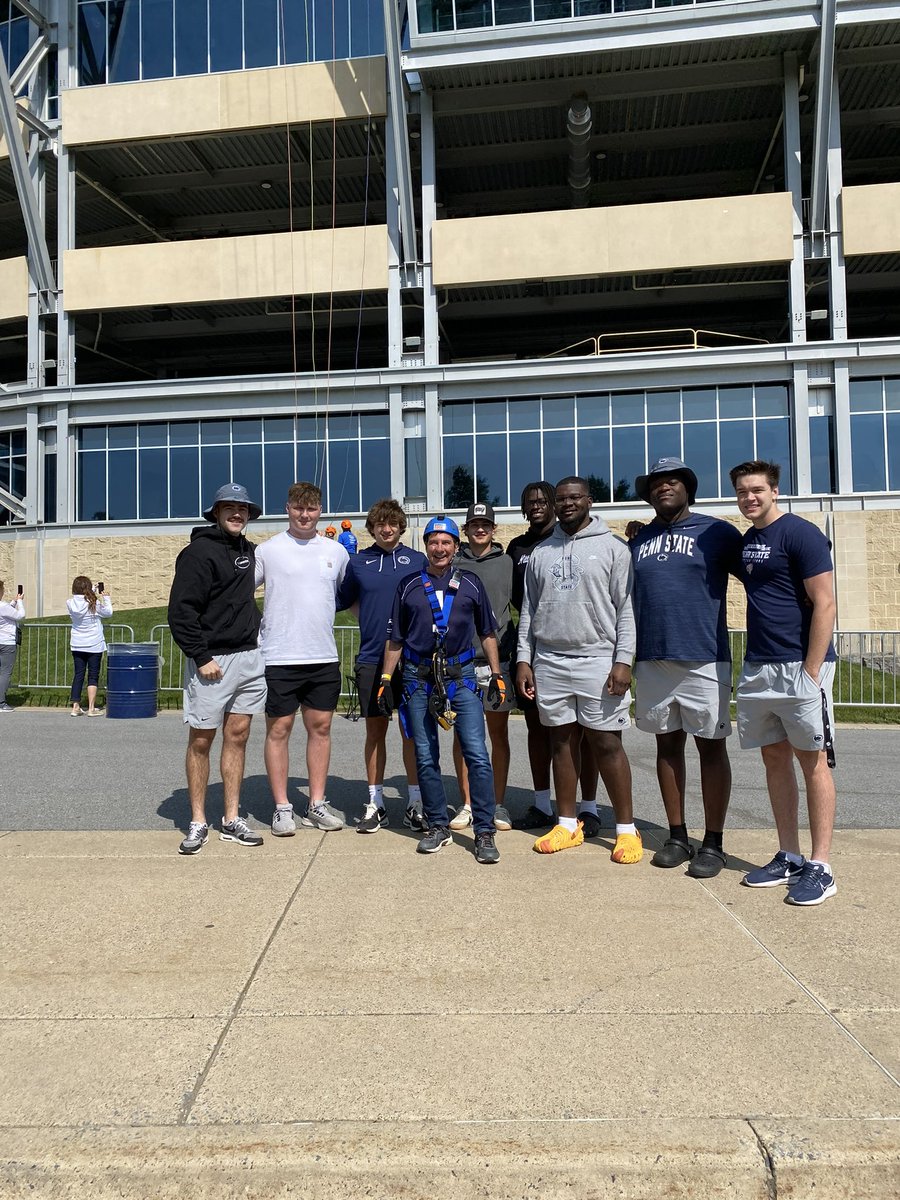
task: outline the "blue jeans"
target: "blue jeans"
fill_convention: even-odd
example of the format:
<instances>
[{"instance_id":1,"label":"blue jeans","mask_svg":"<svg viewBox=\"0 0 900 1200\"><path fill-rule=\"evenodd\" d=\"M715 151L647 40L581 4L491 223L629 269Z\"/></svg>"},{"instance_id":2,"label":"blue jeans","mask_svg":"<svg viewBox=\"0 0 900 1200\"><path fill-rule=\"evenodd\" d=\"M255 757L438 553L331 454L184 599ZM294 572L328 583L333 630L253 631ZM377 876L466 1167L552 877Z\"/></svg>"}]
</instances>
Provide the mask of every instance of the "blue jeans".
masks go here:
<instances>
[{"instance_id":1,"label":"blue jeans","mask_svg":"<svg viewBox=\"0 0 900 1200\"><path fill-rule=\"evenodd\" d=\"M451 702L457 718L454 726L468 770L474 829L476 834L494 830L495 799L492 767L486 746L484 716L481 700L476 693L460 683ZM424 683L417 678L417 669L406 662L402 671L405 688L418 684L407 702L407 706L425 818L430 827L450 825L447 802L440 770L439 730L434 719L428 711L428 699ZM462 668L464 678L474 679L474 666L470 663Z\"/></svg>"}]
</instances>

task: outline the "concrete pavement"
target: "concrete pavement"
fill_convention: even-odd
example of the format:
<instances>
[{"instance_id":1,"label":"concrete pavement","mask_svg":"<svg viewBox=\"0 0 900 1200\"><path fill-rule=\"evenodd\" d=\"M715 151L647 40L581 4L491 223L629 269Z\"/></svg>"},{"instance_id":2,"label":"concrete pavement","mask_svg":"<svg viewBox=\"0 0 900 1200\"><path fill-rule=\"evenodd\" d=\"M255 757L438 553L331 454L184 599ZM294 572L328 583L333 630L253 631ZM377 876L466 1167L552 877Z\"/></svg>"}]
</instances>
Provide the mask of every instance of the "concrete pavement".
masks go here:
<instances>
[{"instance_id":1,"label":"concrete pavement","mask_svg":"<svg viewBox=\"0 0 900 1200\"><path fill-rule=\"evenodd\" d=\"M479 867L465 833L437 857L415 855L415 838L398 823L400 796L388 792L394 825L374 836L306 830L253 851L213 838L195 858L175 854L183 732L176 720L87 723L55 714L18 714L4 723L4 755L19 772L19 729L44 786L44 809L81 829L23 830L18 801L0 806L0 895L0 1197L405 1197L625 1197L894 1199L900 1192L900 957L895 900L900 841L897 828L842 830L833 857L839 895L817 909L787 907L783 891L741 888L740 871L769 857L773 842L767 821L746 819L726 836L730 867L711 882L692 881L682 872L612 865L609 837L557 856L537 856L526 833L499 834L500 865ZM897 730L841 732L847 785L862 794L900 747ZM647 850L663 836L638 734L629 737ZM359 762L361 728L339 722L336 761ZM124 818L119 827L98 833L96 794ZM521 731L514 729L514 786L526 800ZM749 790L759 764L735 751L736 766ZM71 768L93 760L103 791ZM106 760L118 753L112 806Z\"/></svg>"}]
</instances>

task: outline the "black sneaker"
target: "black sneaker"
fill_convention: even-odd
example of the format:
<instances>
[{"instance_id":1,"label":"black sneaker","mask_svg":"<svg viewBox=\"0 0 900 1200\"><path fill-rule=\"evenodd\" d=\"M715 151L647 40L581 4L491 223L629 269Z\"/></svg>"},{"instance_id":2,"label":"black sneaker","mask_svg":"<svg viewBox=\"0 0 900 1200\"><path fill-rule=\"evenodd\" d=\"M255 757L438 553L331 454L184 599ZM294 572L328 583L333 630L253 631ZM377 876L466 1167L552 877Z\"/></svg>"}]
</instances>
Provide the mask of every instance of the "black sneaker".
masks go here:
<instances>
[{"instance_id":1,"label":"black sneaker","mask_svg":"<svg viewBox=\"0 0 900 1200\"><path fill-rule=\"evenodd\" d=\"M512 823L513 830L521 830L548 829L555 824L555 817L551 814L547 814L532 804L523 816L514 819Z\"/></svg>"},{"instance_id":2,"label":"black sneaker","mask_svg":"<svg viewBox=\"0 0 900 1200\"><path fill-rule=\"evenodd\" d=\"M500 856L494 840L494 834L489 830L475 835L475 857L477 862L481 864L491 864L499 861Z\"/></svg>"},{"instance_id":3,"label":"black sneaker","mask_svg":"<svg viewBox=\"0 0 900 1200\"><path fill-rule=\"evenodd\" d=\"M385 808L380 808L373 803L368 803L365 811L357 826L357 832L362 834L378 832L383 827L388 826L389 822Z\"/></svg>"},{"instance_id":4,"label":"black sneaker","mask_svg":"<svg viewBox=\"0 0 900 1200\"><path fill-rule=\"evenodd\" d=\"M452 844L452 833L448 826L435 826L428 831L418 843L417 849L418 853L436 853L446 846Z\"/></svg>"},{"instance_id":5,"label":"black sneaker","mask_svg":"<svg viewBox=\"0 0 900 1200\"><path fill-rule=\"evenodd\" d=\"M578 818L582 823L582 831L585 839L592 839L600 836L602 826L599 818L596 814L589 812L578 813Z\"/></svg>"},{"instance_id":6,"label":"black sneaker","mask_svg":"<svg viewBox=\"0 0 900 1200\"><path fill-rule=\"evenodd\" d=\"M247 847L257 847L263 845L264 841L263 837L253 832L244 819L238 817L232 822L227 824L223 822L220 834L220 840L231 841Z\"/></svg>"},{"instance_id":7,"label":"black sneaker","mask_svg":"<svg viewBox=\"0 0 900 1200\"><path fill-rule=\"evenodd\" d=\"M424 817L423 808L423 801L420 799L410 803L407 808L403 820L404 826L415 830L424 831L428 828Z\"/></svg>"}]
</instances>

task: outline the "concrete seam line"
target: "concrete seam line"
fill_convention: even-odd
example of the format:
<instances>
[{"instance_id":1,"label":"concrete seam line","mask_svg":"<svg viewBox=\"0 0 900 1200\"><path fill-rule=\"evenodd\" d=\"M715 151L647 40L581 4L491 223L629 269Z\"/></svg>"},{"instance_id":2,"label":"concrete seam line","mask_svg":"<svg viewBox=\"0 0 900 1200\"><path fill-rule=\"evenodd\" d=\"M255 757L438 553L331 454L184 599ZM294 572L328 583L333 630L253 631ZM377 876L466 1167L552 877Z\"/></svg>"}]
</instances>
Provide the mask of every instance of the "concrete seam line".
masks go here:
<instances>
[{"instance_id":1,"label":"concrete seam line","mask_svg":"<svg viewBox=\"0 0 900 1200\"><path fill-rule=\"evenodd\" d=\"M177 1124L182 1125L186 1124L201 1089L220 1052L225 1039L229 1032L235 1019L239 1013L247 994L274 939L277 935L293 903L304 883L316 860L326 835L323 833L316 848L275 923L246 980L219 1035L206 1063L196 1081L194 1086L183 1102Z\"/></svg>"},{"instance_id":2,"label":"concrete seam line","mask_svg":"<svg viewBox=\"0 0 900 1200\"><path fill-rule=\"evenodd\" d=\"M707 885L702 884L704 889L721 909L728 914L738 926L782 971L816 1006L837 1028L849 1040L897 1087L900 1087L900 1081L834 1014L807 985L802 982L761 940L734 912L729 909Z\"/></svg>"},{"instance_id":3,"label":"concrete seam line","mask_svg":"<svg viewBox=\"0 0 900 1200\"><path fill-rule=\"evenodd\" d=\"M753 1124L752 1120L747 1119L747 1123L756 1141L764 1165L766 1189L769 1200L777 1200L778 1189L775 1165L770 1152L764 1140Z\"/></svg>"}]
</instances>

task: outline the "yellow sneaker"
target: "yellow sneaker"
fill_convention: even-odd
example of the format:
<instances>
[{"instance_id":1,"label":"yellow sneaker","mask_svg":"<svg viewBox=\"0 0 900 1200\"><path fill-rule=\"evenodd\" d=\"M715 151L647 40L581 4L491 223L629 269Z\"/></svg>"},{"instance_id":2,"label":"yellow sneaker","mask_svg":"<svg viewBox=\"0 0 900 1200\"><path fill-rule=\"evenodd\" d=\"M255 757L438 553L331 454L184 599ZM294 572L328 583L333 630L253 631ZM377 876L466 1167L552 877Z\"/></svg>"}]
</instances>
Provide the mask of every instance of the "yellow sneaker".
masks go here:
<instances>
[{"instance_id":1,"label":"yellow sneaker","mask_svg":"<svg viewBox=\"0 0 900 1200\"><path fill-rule=\"evenodd\" d=\"M558 824L551 829L549 833L537 839L532 846L535 852L547 854L579 846L584 840L582 822L579 820L577 830L573 833Z\"/></svg>"},{"instance_id":2,"label":"yellow sneaker","mask_svg":"<svg viewBox=\"0 0 900 1200\"><path fill-rule=\"evenodd\" d=\"M635 864L641 861L643 853L641 836L638 832L634 834L621 834L617 836L615 846L611 854L612 861L622 864Z\"/></svg>"}]
</instances>

